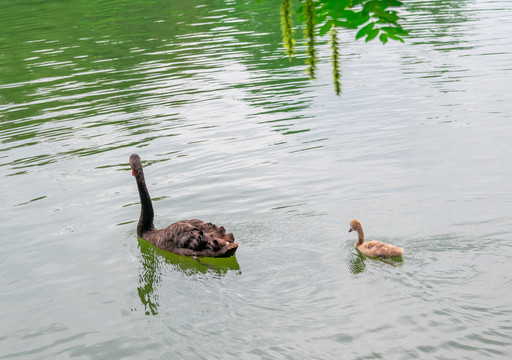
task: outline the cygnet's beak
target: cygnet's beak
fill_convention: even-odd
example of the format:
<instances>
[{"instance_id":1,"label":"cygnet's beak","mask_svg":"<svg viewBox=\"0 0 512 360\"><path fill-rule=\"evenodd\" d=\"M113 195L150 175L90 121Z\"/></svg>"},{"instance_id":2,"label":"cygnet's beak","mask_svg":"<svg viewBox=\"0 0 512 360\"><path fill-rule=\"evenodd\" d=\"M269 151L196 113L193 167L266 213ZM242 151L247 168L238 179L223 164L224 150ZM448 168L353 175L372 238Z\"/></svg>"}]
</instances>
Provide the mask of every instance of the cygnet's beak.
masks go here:
<instances>
[{"instance_id":1,"label":"cygnet's beak","mask_svg":"<svg viewBox=\"0 0 512 360\"><path fill-rule=\"evenodd\" d=\"M348 232L352 232L353 231L351 227Z\"/></svg>"}]
</instances>

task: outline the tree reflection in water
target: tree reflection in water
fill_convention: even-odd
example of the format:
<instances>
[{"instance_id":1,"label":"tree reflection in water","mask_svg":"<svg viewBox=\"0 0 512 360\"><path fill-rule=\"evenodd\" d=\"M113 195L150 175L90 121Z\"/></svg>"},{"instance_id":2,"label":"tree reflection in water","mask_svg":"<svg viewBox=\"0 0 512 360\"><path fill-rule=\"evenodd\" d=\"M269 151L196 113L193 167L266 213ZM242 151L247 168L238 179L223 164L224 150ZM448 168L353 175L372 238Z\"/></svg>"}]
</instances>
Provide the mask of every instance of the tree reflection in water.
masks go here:
<instances>
[{"instance_id":1,"label":"tree reflection in water","mask_svg":"<svg viewBox=\"0 0 512 360\"><path fill-rule=\"evenodd\" d=\"M138 245L141 252L141 271L139 275L139 285L137 289L138 295L145 309L145 315L158 315L159 299L157 290L159 285L162 281L162 273L165 267L170 265L177 271L181 271L184 275L191 276L200 273L211 273L217 276L222 276L231 270L241 273L240 267L235 256L227 258L201 258L182 256L167 252L154 247L144 239L138 238Z\"/></svg>"}]
</instances>

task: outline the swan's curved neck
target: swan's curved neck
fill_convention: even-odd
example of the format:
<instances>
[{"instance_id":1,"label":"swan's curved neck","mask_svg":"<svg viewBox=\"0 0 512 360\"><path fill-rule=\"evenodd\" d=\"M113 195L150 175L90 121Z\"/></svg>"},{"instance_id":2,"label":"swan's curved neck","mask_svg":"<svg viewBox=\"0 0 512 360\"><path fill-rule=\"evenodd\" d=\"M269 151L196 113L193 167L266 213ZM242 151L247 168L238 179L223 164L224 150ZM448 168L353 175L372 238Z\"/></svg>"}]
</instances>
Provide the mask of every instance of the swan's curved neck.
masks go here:
<instances>
[{"instance_id":1,"label":"swan's curved neck","mask_svg":"<svg viewBox=\"0 0 512 360\"><path fill-rule=\"evenodd\" d=\"M358 240L355 245L355 247L359 247L360 246L364 243L365 239L364 233L361 227L357 230L358 236Z\"/></svg>"},{"instance_id":2,"label":"swan's curved neck","mask_svg":"<svg viewBox=\"0 0 512 360\"><path fill-rule=\"evenodd\" d=\"M141 206L141 212L139 220L137 227L137 236L142 237L143 233L154 229L153 222L154 217L154 213L150 196L145 183L144 175L141 168L140 172L136 172L135 175L139 193Z\"/></svg>"}]
</instances>

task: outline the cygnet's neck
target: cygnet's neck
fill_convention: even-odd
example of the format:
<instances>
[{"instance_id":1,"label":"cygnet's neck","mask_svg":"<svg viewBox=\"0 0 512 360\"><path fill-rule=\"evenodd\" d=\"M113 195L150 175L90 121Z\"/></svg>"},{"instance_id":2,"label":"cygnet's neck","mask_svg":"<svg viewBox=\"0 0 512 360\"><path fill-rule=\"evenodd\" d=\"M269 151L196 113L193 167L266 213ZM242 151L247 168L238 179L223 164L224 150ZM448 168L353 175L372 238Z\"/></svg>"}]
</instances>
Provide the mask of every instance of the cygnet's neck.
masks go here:
<instances>
[{"instance_id":1,"label":"cygnet's neck","mask_svg":"<svg viewBox=\"0 0 512 360\"><path fill-rule=\"evenodd\" d=\"M364 233L362 228L360 228L357 230L358 236L358 240L355 245L356 248L360 246L364 243L365 239Z\"/></svg>"}]
</instances>

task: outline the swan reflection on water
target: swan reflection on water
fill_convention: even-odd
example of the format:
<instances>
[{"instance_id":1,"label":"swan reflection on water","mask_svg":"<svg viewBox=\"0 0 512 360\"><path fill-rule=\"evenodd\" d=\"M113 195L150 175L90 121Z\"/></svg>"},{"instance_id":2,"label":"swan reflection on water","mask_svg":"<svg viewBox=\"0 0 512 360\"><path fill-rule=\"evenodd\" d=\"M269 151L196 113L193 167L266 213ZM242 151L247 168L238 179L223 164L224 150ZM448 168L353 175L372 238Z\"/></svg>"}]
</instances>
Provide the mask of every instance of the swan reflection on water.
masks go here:
<instances>
[{"instance_id":1,"label":"swan reflection on water","mask_svg":"<svg viewBox=\"0 0 512 360\"><path fill-rule=\"evenodd\" d=\"M376 258L368 257L363 254L359 251L355 250L350 252L347 259L347 263L350 271L355 275L362 273L366 268L368 262L374 262L385 263L393 267L397 267L402 265L403 261L403 257L387 258Z\"/></svg>"},{"instance_id":2,"label":"swan reflection on water","mask_svg":"<svg viewBox=\"0 0 512 360\"><path fill-rule=\"evenodd\" d=\"M236 271L239 275L241 271L235 255L228 258L200 258L177 255L173 253L158 249L142 238L138 238L138 245L141 252L141 270L139 276L139 285L137 289L138 295L141 301L144 306L146 315L158 315L159 299L157 289L162 280L162 275L165 271L164 267L171 265L173 269L178 271L187 276L192 276L201 273L203 274L210 273L215 277L220 277L225 275L229 271Z\"/></svg>"}]
</instances>

